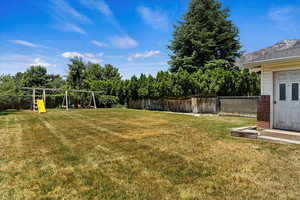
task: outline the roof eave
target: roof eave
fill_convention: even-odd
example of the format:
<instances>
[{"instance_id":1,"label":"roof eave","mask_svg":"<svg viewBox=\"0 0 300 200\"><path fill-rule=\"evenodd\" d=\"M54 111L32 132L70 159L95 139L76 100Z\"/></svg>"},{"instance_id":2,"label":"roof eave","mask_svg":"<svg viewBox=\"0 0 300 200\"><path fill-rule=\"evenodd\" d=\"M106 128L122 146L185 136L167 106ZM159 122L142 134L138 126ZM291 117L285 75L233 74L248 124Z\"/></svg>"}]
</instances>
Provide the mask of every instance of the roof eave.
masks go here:
<instances>
[{"instance_id":1,"label":"roof eave","mask_svg":"<svg viewBox=\"0 0 300 200\"><path fill-rule=\"evenodd\" d=\"M249 68L253 68L258 67L265 64L270 64L278 62L283 62L299 60L300 62L300 56L293 56L289 57L285 57L272 59L269 59L257 61L245 63L242 65Z\"/></svg>"}]
</instances>

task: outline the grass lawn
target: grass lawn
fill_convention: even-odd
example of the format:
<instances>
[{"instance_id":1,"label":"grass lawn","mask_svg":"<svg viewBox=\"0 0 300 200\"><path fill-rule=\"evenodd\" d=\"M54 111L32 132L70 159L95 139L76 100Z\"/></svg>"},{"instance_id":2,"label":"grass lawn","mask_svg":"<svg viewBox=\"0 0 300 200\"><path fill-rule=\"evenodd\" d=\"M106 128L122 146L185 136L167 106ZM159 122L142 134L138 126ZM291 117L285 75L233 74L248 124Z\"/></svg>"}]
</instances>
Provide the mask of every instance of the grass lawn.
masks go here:
<instances>
[{"instance_id":1,"label":"grass lawn","mask_svg":"<svg viewBox=\"0 0 300 200\"><path fill-rule=\"evenodd\" d=\"M151 199L155 200L166 199L203 199L207 200L242 199L300 199L300 145L282 144L229 137L229 128L255 124L255 120L239 118L210 116L197 117L159 112L121 109L99 109L97 110L51 110L45 114L39 114L28 111L0 113L0 199L141 199Z\"/></svg>"}]
</instances>

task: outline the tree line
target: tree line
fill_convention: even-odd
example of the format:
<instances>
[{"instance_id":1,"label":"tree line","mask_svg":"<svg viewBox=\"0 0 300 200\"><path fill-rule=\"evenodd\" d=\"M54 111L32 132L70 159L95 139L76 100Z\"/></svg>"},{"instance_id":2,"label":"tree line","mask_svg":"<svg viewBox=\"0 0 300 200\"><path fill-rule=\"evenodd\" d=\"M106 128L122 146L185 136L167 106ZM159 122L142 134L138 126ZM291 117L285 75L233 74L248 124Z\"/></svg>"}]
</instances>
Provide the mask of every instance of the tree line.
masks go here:
<instances>
[{"instance_id":1,"label":"tree line","mask_svg":"<svg viewBox=\"0 0 300 200\"><path fill-rule=\"evenodd\" d=\"M235 65L235 60L241 55L238 29L229 18L229 9L222 7L221 3L217 0L191 0L188 11L184 15L180 21L175 25L175 29L171 43L168 47L172 52L168 71L160 71L155 76L142 74L138 77L134 75L129 79L122 79L118 69L109 64L103 66L93 63L86 63L80 58L73 58L68 65L68 72L65 78L59 75L51 74L47 74L47 69L41 66L32 66L24 72L19 72L14 75L4 75L0 76L0 103L5 101L4 95L25 95L20 87L40 87L93 90L98 91L103 91L103 95L98 96L99 104L104 106L118 103L125 104L131 99L152 98L178 98L192 96L240 96L259 95L260 91L260 86L259 75L255 73L251 73L248 69L241 69Z\"/></svg>"},{"instance_id":2,"label":"tree line","mask_svg":"<svg viewBox=\"0 0 300 200\"><path fill-rule=\"evenodd\" d=\"M218 60L209 62L202 68L193 73L189 73L181 68L177 72L173 73L166 71L160 71L155 76L142 74L138 77L134 75L129 79L122 80L118 69L109 64L102 67L100 64L88 63L83 62L80 58L73 58L68 66L68 74L66 79L59 75L52 74L48 74L46 68L39 66L32 66L24 72L20 72L13 76L9 75L2 75L0 78L0 89L2 95L24 95L23 87L38 87L91 90L104 92L100 98L106 99L107 104L116 104L114 103L126 104L129 99L156 98L177 98L193 96L245 96L258 95L260 91L259 80L259 76L255 73L250 73L248 69L240 70L239 68L228 70L228 64L223 60Z\"/></svg>"}]
</instances>

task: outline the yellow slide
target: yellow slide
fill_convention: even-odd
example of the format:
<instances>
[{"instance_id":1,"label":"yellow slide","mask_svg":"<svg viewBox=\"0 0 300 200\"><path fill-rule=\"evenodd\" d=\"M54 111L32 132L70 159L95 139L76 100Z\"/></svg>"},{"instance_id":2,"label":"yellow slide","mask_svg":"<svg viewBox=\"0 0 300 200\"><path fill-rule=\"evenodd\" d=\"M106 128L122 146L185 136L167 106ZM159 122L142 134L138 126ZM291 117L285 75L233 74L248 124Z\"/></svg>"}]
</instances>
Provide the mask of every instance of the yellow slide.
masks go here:
<instances>
[{"instance_id":1,"label":"yellow slide","mask_svg":"<svg viewBox=\"0 0 300 200\"><path fill-rule=\"evenodd\" d=\"M41 113L45 113L46 111L45 105L43 100L37 100L38 112Z\"/></svg>"}]
</instances>

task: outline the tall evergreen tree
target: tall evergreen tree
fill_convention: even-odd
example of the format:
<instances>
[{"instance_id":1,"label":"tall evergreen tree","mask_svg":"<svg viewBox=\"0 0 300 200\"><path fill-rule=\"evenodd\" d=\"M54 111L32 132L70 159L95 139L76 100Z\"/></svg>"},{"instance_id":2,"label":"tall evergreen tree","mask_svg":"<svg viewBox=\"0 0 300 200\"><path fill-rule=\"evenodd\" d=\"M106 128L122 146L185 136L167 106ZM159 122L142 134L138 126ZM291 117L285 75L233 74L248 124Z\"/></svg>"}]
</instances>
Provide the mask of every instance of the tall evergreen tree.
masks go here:
<instances>
[{"instance_id":1,"label":"tall evergreen tree","mask_svg":"<svg viewBox=\"0 0 300 200\"><path fill-rule=\"evenodd\" d=\"M84 83L85 75L86 65L81 58L76 57L69 60L73 63L72 64L68 64L69 72L68 71L67 81L71 88L80 89L81 89L84 87Z\"/></svg>"},{"instance_id":2,"label":"tall evergreen tree","mask_svg":"<svg viewBox=\"0 0 300 200\"><path fill-rule=\"evenodd\" d=\"M114 80L116 81L121 80L121 76L118 70L118 68L114 67L110 64L106 64L103 68L102 71L102 75L104 80Z\"/></svg>"},{"instance_id":3,"label":"tall evergreen tree","mask_svg":"<svg viewBox=\"0 0 300 200\"><path fill-rule=\"evenodd\" d=\"M197 71L197 69L202 68L209 61L221 59L225 60L232 64L234 63L236 57L240 55L239 51L241 47L239 41L239 35L237 27L228 19L229 15L229 9L223 9L221 3L217 0L191 0L189 8L187 12L177 26L175 26L175 31L173 34L173 39L170 46L168 47L173 53L169 62L171 72L177 72L180 67L191 73Z\"/></svg>"},{"instance_id":4,"label":"tall evergreen tree","mask_svg":"<svg viewBox=\"0 0 300 200\"><path fill-rule=\"evenodd\" d=\"M25 73L23 73L23 77L22 77L24 81L23 81L25 86L28 87L45 87L49 81L47 73L47 69L45 67L39 66L32 66L28 69L27 69ZM20 76L20 74L17 75Z\"/></svg>"}]
</instances>

